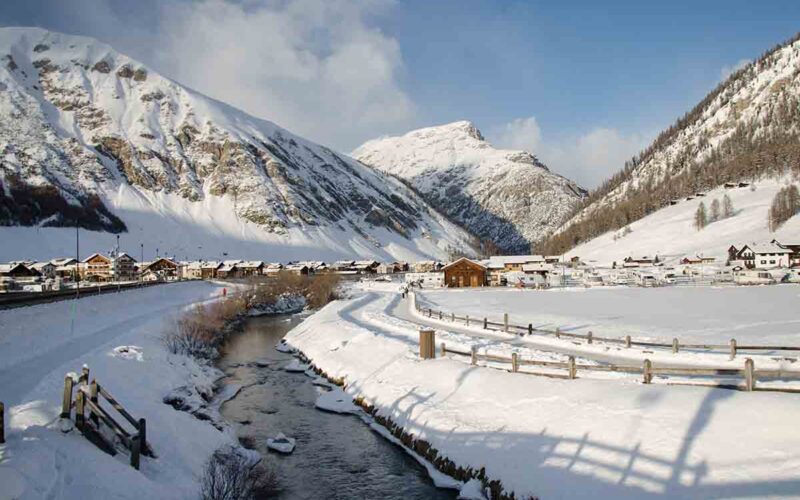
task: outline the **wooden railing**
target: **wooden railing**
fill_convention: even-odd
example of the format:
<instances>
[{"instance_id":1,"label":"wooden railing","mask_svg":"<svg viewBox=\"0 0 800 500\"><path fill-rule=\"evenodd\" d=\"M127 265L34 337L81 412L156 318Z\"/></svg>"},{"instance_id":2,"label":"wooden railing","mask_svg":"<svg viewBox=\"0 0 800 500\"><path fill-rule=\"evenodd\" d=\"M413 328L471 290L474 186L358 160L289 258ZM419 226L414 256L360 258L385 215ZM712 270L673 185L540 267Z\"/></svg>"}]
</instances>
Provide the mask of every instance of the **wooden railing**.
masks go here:
<instances>
[{"instance_id":1,"label":"wooden railing","mask_svg":"<svg viewBox=\"0 0 800 500\"><path fill-rule=\"evenodd\" d=\"M678 338L673 338L671 343L637 340L628 335L622 338L595 336L591 330L585 334L574 333L562 331L558 328L551 330L539 328L534 328L532 324L524 325L518 325L510 323L508 313L504 313L503 322L490 321L487 317L458 316L454 313L447 313L443 311L420 307L414 295L410 293L415 309L425 316L443 321L464 322L465 326L482 326L484 330L500 331L524 336L536 334L546 336L552 336L558 339L575 339L584 340L589 344L596 342L623 345L627 348L634 347L659 348L670 349L673 353L677 353L682 349L713 351L721 351L729 353L729 359L733 361L739 351L800 351L800 346L772 345L759 345L751 344L739 345L735 339L731 339L728 344L707 344L680 342Z\"/></svg>"},{"instance_id":2,"label":"wooden railing","mask_svg":"<svg viewBox=\"0 0 800 500\"><path fill-rule=\"evenodd\" d=\"M443 357L449 354L460 356L470 357L470 363L475 366L482 360L488 363L510 363L510 372L573 379L577 378L579 371L614 372L632 374L641 374L643 384L651 384L654 375L674 376L737 377L744 377L744 390L753 392L756 388L756 381L761 378L776 378L800 380L800 372L789 372L781 370L755 370L754 361L750 358L746 359L742 369L704 367L692 368L657 367L648 359L644 359L641 365L589 364L577 363L574 356L569 356L567 361L551 361L532 359L524 359L516 353L512 353L511 357L485 353L478 353L475 347L468 351L448 348L445 343L440 343L440 355ZM565 370L566 374L520 371L520 366L536 366L548 368ZM759 390L790 392L799 392L792 389L763 387Z\"/></svg>"},{"instance_id":3,"label":"wooden railing","mask_svg":"<svg viewBox=\"0 0 800 500\"><path fill-rule=\"evenodd\" d=\"M69 374L65 376L61 418L71 419L72 408L75 408L75 426L85 435L99 430L101 423L113 431L120 441L130 452L130 465L139 470L141 454L155 458L155 454L147 441L146 420L143 418L135 419L110 392L93 379L89 383L89 368L84 365L76 387L73 378ZM101 398L126 420L133 430L129 431L112 417L111 413L101 405ZM73 401L73 388L75 396Z\"/></svg>"},{"instance_id":4,"label":"wooden railing","mask_svg":"<svg viewBox=\"0 0 800 500\"><path fill-rule=\"evenodd\" d=\"M5 444L5 418L4 403L0 400L0 444Z\"/></svg>"}]
</instances>

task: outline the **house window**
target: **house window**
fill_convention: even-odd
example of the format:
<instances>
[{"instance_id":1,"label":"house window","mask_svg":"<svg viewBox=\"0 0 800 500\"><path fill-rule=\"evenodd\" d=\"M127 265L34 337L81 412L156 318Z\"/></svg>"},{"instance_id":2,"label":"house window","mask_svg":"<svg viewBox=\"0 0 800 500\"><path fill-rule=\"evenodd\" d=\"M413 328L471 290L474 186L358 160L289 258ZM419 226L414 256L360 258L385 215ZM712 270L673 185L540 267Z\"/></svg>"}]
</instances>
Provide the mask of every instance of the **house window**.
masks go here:
<instances>
[{"instance_id":1,"label":"house window","mask_svg":"<svg viewBox=\"0 0 800 500\"><path fill-rule=\"evenodd\" d=\"M766 260L761 260L761 264L766 264Z\"/></svg>"},{"instance_id":2,"label":"house window","mask_svg":"<svg viewBox=\"0 0 800 500\"><path fill-rule=\"evenodd\" d=\"M770 260L770 264L775 264L775 260Z\"/></svg>"}]
</instances>

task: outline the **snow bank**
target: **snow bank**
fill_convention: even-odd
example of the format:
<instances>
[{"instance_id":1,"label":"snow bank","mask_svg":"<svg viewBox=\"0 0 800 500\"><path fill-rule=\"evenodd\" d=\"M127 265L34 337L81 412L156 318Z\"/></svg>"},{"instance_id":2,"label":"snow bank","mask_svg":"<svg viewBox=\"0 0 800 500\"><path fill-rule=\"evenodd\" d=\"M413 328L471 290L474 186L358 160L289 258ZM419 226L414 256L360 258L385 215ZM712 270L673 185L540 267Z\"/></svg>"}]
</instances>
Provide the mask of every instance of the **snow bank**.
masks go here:
<instances>
[{"instance_id":1,"label":"snow bank","mask_svg":"<svg viewBox=\"0 0 800 500\"><path fill-rule=\"evenodd\" d=\"M174 389L189 383L207 398L221 372L210 366L199 364L192 359L168 354L161 344L160 336L165 320L183 306L220 295L221 287L203 282L190 282L86 298L76 302L67 301L0 311L0 397L7 405L7 443L0 446L0 498L38 499L43 498L194 498L198 491L197 479L208 456L222 445L236 446L235 436L229 431L221 432L205 422L163 403L162 399ZM158 455L157 459L142 457L141 472L130 468L126 454L110 457L92 445L75 430L65 435L58 428L64 373L79 369L84 362L89 365L92 377L112 392L132 415L147 418L149 441ZM71 331L70 327L73 316L75 328Z\"/></svg>"},{"instance_id":2,"label":"snow bank","mask_svg":"<svg viewBox=\"0 0 800 500\"><path fill-rule=\"evenodd\" d=\"M500 480L507 491L546 498L636 498L659 495L684 498L786 496L798 495L800 480L800 436L794 431L800 400L791 394L741 392L697 387L649 385L613 380L564 380L518 374L472 366L453 359L419 360L416 326L400 321L380 323L373 320L392 311L400 297L393 293L367 292L353 299L331 303L290 332L286 338L331 377L344 377L349 396L361 396L377 409L377 416L388 418L460 466L486 470L488 478Z\"/></svg>"}]
</instances>

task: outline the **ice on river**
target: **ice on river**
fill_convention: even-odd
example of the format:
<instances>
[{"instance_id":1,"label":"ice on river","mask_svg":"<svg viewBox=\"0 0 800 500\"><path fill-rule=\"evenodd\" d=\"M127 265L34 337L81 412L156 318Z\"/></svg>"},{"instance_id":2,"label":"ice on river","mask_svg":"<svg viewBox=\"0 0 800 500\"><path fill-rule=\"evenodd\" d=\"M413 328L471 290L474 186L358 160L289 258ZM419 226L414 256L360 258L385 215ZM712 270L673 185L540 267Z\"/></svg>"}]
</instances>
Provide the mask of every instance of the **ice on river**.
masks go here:
<instances>
[{"instance_id":1,"label":"ice on river","mask_svg":"<svg viewBox=\"0 0 800 500\"><path fill-rule=\"evenodd\" d=\"M337 387L335 387L330 390L319 395L316 401L315 406L319 409L330 412L346 414L353 414L359 412L359 407L354 404L351 397L341 389Z\"/></svg>"},{"instance_id":2,"label":"ice on river","mask_svg":"<svg viewBox=\"0 0 800 500\"><path fill-rule=\"evenodd\" d=\"M268 448L281 453L287 454L292 453L295 447L296 441L294 438L290 438L286 436L282 433L278 433L275 438L267 438L266 443Z\"/></svg>"},{"instance_id":3,"label":"ice on river","mask_svg":"<svg viewBox=\"0 0 800 500\"><path fill-rule=\"evenodd\" d=\"M283 369L288 372L298 373L302 373L307 371L310 367L309 365L298 360L294 359Z\"/></svg>"}]
</instances>

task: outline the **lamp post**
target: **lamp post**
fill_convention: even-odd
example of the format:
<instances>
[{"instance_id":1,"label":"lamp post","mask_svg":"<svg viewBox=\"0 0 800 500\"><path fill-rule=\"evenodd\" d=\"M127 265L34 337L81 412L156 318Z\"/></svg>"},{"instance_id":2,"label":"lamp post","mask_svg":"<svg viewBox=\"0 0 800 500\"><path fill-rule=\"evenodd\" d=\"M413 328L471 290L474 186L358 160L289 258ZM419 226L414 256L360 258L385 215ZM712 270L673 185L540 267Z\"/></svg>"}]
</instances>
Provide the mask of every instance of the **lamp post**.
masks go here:
<instances>
[{"instance_id":1,"label":"lamp post","mask_svg":"<svg viewBox=\"0 0 800 500\"><path fill-rule=\"evenodd\" d=\"M76 217L76 262L75 267L76 291L76 299L79 298L80 288L80 272L79 267L80 263L79 252L79 222Z\"/></svg>"}]
</instances>

